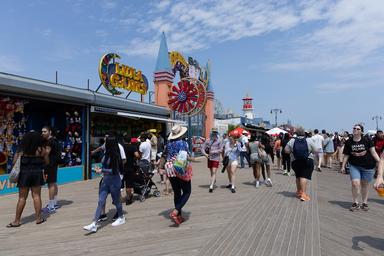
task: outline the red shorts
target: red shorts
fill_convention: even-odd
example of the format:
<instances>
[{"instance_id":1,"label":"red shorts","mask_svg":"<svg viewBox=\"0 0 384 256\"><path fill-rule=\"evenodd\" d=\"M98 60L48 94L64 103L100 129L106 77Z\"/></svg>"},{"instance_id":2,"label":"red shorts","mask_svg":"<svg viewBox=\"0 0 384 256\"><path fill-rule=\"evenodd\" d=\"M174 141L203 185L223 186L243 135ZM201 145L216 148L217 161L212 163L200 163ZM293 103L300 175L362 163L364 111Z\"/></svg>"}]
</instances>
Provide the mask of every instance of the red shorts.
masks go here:
<instances>
[{"instance_id":1,"label":"red shorts","mask_svg":"<svg viewBox=\"0 0 384 256\"><path fill-rule=\"evenodd\" d=\"M211 168L209 169L214 168L218 168L219 166L219 161L212 160L208 160L208 168Z\"/></svg>"}]
</instances>

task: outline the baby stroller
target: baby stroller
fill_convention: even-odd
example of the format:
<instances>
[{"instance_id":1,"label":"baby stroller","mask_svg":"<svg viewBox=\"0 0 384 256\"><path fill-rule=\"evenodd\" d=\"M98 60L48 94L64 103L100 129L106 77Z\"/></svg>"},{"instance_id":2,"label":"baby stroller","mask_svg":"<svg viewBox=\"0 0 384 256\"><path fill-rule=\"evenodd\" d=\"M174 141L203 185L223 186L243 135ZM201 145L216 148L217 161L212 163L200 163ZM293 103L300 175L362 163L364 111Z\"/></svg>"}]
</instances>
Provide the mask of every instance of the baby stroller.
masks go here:
<instances>
[{"instance_id":1,"label":"baby stroller","mask_svg":"<svg viewBox=\"0 0 384 256\"><path fill-rule=\"evenodd\" d=\"M138 199L142 202L150 195L151 191L152 190L153 190L152 195L156 197L160 197L160 192L158 188L154 182L153 183L152 178L154 175L153 168L151 168L151 164L148 161L144 160L139 160L136 166L137 176L134 181L133 184L134 193L138 195Z\"/></svg>"}]
</instances>

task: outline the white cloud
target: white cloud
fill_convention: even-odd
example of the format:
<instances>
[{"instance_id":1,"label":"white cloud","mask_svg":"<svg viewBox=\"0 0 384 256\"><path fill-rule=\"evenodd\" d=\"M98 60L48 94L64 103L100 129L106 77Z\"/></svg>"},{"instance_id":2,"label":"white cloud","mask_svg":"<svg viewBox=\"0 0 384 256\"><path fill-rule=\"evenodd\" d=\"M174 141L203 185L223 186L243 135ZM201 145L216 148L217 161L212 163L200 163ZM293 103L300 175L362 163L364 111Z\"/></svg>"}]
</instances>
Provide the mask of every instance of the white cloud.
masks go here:
<instances>
[{"instance_id":1,"label":"white cloud","mask_svg":"<svg viewBox=\"0 0 384 256\"><path fill-rule=\"evenodd\" d=\"M117 5L116 1L114 0L103 0L101 3L101 7L106 10L110 10L115 8Z\"/></svg>"},{"instance_id":2,"label":"white cloud","mask_svg":"<svg viewBox=\"0 0 384 256\"><path fill-rule=\"evenodd\" d=\"M137 23L138 27L137 31L140 35L141 40L133 39L128 44L129 53L136 55L155 55L157 52L151 46L158 42L162 31L167 33L168 44L171 49L186 52L210 47L217 43L222 42L260 35L264 33L276 30L286 30L292 28L300 22L300 18L293 7L288 4L278 4L272 0L261 3L255 3L255 1L242 1L238 0L218 1L208 1L204 0L194 1L176 1L178 2L161 1L159 4L151 6L156 10L149 10L146 18L142 17L142 19ZM163 11L161 16L158 12L159 8ZM127 17L121 17L122 20Z\"/></svg>"},{"instance_id":3,"label":"white cloud","mask_svg":"<svg viewBox=\"0 0 384 256\"><path fill-rule=\"evenodd\" d=\"M99 37L107 37L109 34L110 33L106 30L102 29L99 29L95 31L95 34Z\"/></svg>"},{"instance_id":4,"label":"white cloud","mask_svg":"<svg viewBox=\"0 0 384 256\"><path fill-rule=\"evenodd\" d=\"M329 6L325 14L318 16L324 19L324 25L319 28L314 30L295 41L295 46L291 49L295 58L292 62L272 64L272 67L280 69L297 70L318 68L323 69L330 69L349 68L354 66L366 64L376 52L384 47L384 32L382 28L384 27L384 2L375 0L357 1L359 0L343 0Z\"/></svg>"},{"instance_id":5,"label":"white cloud","mask_svg":"<svg viewBox=\"0 0 384 256\"><path fill-rule=\"evenodd\" d=\"M373 82L330 82L332 83L327 83L321 84L315 87L315 89L317 93L328 94L337 94L351 91L362 90L362 89L369 90L373 88L377 87L381 85L381 83Z\"/></svg>"}]
</instances>

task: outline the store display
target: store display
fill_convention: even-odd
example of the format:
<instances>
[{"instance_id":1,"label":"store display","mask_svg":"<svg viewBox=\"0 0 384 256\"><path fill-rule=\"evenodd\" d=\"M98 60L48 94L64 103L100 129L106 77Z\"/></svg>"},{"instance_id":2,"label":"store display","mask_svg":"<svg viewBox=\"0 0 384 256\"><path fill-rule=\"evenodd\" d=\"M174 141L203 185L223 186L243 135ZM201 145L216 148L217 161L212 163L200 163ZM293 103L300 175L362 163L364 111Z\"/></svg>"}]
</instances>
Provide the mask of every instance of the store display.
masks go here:
<instances>
[{"instance_id":1,"label":"store display","mask_svg":"<svg viewBox=\"0 0 384 256\"><path fill-rule=\"evenodd\" d=\"M82 123L81 118L77 109L72 109L74 110L65 112L66 120L66 126L64 130L64 134L62 135L63 139L61 142L63 150L61 156L62 161L61 162L61 167L73 166L82 164Z\"/></svg>"},{"instance_id":2,"label":"store display","mask_svg":"<svg viewBox=\"0 0 384 256\"><path fill-rule=\"evenodd\" d=\"M16 150L22 138L26 131L26 119L24 115L24 107L28 102L24 100L14 99L9 98L11 97L0 97L0 162L0 174L6 174L11 170L13 161L13 157Z\"/></svg>"}]
</instances>

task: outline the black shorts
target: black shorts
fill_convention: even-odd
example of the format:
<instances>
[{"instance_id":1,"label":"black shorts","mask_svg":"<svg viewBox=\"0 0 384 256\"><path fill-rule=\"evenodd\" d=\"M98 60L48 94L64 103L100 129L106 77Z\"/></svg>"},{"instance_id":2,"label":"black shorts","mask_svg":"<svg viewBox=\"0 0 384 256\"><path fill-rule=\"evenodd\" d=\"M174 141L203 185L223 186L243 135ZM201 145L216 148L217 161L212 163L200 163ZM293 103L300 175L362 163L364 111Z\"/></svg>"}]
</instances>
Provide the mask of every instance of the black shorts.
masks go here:
<instances>
[{"instance_id":1,"label":"black shorts","mask_svg":"<svg viewBox=\"0 0 384 256\"><path fill-rule=\"evenodd\" d=\"M313 172L314 164L313 159L309 158L305 160L296 160L292 162L292 168L294 171L297 178L304 178L310 180L311 180L312 172Z\"/></svg>"},{"instance_id":2,"label":"black shorts","mask_svg":"<svg viewBox=\"0 0 384 256\"><path fill-rule=\"evenodd\" d=\"M53 183L57 183L57 179L58 167L56 166L57 167L47 168L45 171L46 176L47 174L47 181L46 179L47 184Z\"/></svg>"},{"instance_id":3,"label":"black shorts","mask_svg":"<svg viewBox=\"0 0 384 256\"><path fill-rule=\"evenodd\" d=\"M138 178L139 177L138 173L133 170L128 170L124 173L122 183L123 185L121 186L125 186L127 188L133 188L134 184L134 183Z\"/></svg>"},{"instance_id":4,"label":"black shorts","mask_svg":"<svg viewBox=\"0 0 384 256\"><path fill-rule=\"evenodd\" d=\"M44 185L44 181L43 172L41 171L36 170L32 171L21 171L19 175L17 186L18 187L29 187L27 188L42 186Z\"/></svg>"}]
</instances>

